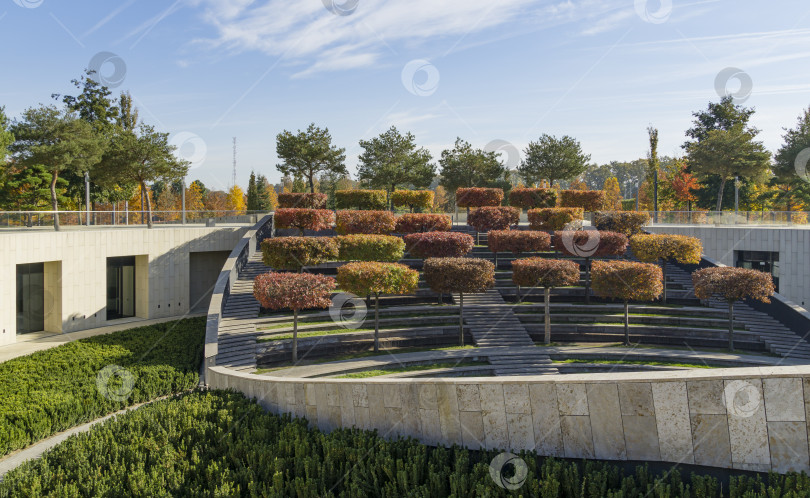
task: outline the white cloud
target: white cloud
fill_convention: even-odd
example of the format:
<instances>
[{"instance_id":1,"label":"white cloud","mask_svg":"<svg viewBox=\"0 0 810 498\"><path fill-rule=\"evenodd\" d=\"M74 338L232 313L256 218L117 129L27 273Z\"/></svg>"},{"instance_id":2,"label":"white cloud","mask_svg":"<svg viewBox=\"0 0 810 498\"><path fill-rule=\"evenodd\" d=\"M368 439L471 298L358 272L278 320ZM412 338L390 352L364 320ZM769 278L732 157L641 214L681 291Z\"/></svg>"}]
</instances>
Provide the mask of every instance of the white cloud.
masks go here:
<instances>
[{"instance_id":1,"label":"white cloud","mask_svg":"<svg viewBox=\"0 0 810 498\"><path fill-rule=\"evenodd\" d=\"M317 72L357 68L378 63L382 55L396 54L395 46L405 44L409 47L428 41L445 40L447 49L451 50L470 35L488 30L493 37L502 37L504 32L523 32L597 16L616 8L618 1L574 0L553 1L527 0L420 0L402 1L360 0L354 12L346 16L333 15L319 0L293 2L278 0L223 2L219 0L193 0L202 10L204 20L215 27L217 35L214 39L196 40L214 48L233 52L258 51L304 67L295 76L304 76Z\"/></svg>"}]
</instances>

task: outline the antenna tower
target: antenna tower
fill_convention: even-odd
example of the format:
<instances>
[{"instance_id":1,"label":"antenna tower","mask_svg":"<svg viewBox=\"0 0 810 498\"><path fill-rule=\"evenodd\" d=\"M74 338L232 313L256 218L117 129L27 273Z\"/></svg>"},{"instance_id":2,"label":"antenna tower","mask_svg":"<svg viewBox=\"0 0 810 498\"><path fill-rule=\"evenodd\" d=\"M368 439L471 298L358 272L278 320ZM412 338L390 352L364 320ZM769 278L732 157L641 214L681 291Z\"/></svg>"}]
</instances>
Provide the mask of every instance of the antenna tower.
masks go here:
<instances>
[{"instance_id":1,"label":"antenna tower","mask_svg":"<svg viewBox=\"0 0 810 498\"><path fill-rule=\"evenodd\" d=\"M232 183L232 187L236 186L237 168L237 138L233 136L233 162Z\"/></svg>"}]
</instances>

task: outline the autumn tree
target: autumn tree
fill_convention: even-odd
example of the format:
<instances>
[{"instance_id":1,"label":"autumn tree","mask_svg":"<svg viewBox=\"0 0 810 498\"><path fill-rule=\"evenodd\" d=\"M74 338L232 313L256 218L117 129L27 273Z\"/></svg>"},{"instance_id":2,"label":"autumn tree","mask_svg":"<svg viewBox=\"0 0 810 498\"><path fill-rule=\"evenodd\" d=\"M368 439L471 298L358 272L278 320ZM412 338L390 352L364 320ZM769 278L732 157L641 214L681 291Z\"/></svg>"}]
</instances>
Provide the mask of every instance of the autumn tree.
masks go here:
<instances>
[{"instance_id":1,"label":"autumn tree","mask_svg":"<svg viewBox=\"0 0 810 498\"><path fill-rule=\"evenodd\" d=\"M578 284L580 277L580 269L577 263L567 260L554 260L542 258L526 258L513 261L512 266L513 270L512 281L519 287L542 287L544 291L544 302L545 306L544 319L545 328L544 341L547 345L551 342L550 299L550 290L555 287L573 286Z\"/></svg>"},{"instance_id":2,"label":"autumn tree","mask_svg":"<svg viewBox=\"0 0 810 498\"><path fill-rule=\"evenodd\" d=\"M718 267L714 268L706 268L693 272L692 277L696 298L707 299L716 296L726 300L728 307L729 326L728 330L729 350L734 351L733 331L734 317L733 318L734 303L739 300L750 298L766 303L770 303L770 298L775 292L772 276L768 273L750 269L730 267Z\"/></svg>"},{"instance_id":3,"label":"autumn tree","mask_svg":"<svg viewBox=\"0 0 810 498\"><path fill-rule=\"evenodd\" d=\"M594 261L592 270L593 286L594 291L599 297L618 299L624 302L624 327L625 345L630 345L629 326L629 301L651 301L656 299L661 295L663 288L663 280L661 268L651 264L622 261Z\"/></svg>"},{"instance_id":4,"label":"autumn tree","mask_svg":"<svg viewBox=\"0 0 810 498\"><path fill-rule=\"evenodd\" d=\"M668 262L673 261L684 264L696 264L700 263L703 247L699 238L680 235L666 234L637 234L630 237L630 245L634 255L641 261L647 263L656 263L661 260L664 283L662 300L665 304L667 300L666 279Z\"/></svg>"},{"instance_id":5,"label":"autumn tree","mask_svg":"<svg viewBox=\"0 0 810 498\"><path fill-rule=\"evenodd\" d=\"M622 200L621 192L618 181L615 177L610 177L605 182L602 190L604 191L605 195L603 209L616 211L621 209L621 198Z\"/></svg>"},{"instance_id":6,"label":"autumn tree","mask_svg":"<svg viewBox=\"0 0 810 498\"><path fill-rule=\"evenodd\" d=\"M339 288L361 296L374 296L375 300L374 309L374 352L379 352L379 299L382 294L396 295L411 294L418 288L419 272L401 264L395 263L369 262L359 262L357 263L348 263L338 268L337 275L337 284Z\"/></svg>"},{"instance_id":7,"label":"autumn tree","mask_svg":"<svg viewBox=\"0 0 810 498\"><path fill-rule=\"evenodd\" d=\"M315 193L315 186L316 176L323 173L333 173L339 175L349 175L345 165L345 149L332 145L332 138L328 128L321 129L313 123L304 131L299 130L295 133L285 130L277 135L276 153L282 162L275 167L284 175L288 175L294 178L302 178L306 180L311 193Z\"/></svg>"},{"instance_id":8,"label":"autumn tree","mask_svg":"<svg viewBox=\"0 0 810 498\"><path fill-rule=\"evenodd\" d=\"M263 308L272 310L287 309L293 310L294 316L292 346L292 363L298 362L297 346L298 336L298 315L300 310L314 308L328 308L331 304L330 295L336 284L335 279L326 276L306 273L266 273L256 277L254 281L254 296Z\"/></svg>"},{"instance_id":9,"label":"autumn tree","mask_svg":"<svg viewBox=\"0 0 810 498\"><path fill-rule=\"evenodd\" d=\"M687 211L691 211L692 202L698 199L694 192L702 188L694 174L690 173L685 162L680 161L676 171L669 180L675 198L674 200L681 205L685 205Z\"/></svg>"},{"instance_id":10,"label":"autumn tree","mask_svg":"<svg viewBox=\"0 0 810 498\"><path fill-rule=\"evenodd\" d=\"M245 195L242 189L237 185L233 185L228 192L228 210L234 211L238 214L243 213L246 209L246 200Z\"/></svg>"}]
</instances>

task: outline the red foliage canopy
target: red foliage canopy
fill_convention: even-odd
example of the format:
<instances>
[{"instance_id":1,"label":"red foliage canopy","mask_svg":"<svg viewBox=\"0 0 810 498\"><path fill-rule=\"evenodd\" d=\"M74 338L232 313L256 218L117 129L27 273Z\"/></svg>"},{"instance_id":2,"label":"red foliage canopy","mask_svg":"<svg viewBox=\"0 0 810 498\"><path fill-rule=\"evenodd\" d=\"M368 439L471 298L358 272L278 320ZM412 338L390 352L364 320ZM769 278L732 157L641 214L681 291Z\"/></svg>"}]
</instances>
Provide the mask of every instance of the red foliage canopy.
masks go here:
<instances>
[{"instance_id":1,"label":"red foliage canopy","mask_svg":"<svg viewBox=\"0 0 810 498\"><path fill-rule=\"evenodd\" d=\"M278 196L278 203L280 208L294 208L317 209L326 209L328 195L323 193L280 193Z\"/></svg>"},{"instance_id":2,"label":"red foliage canopy","mask_svg":"<svg viewBox=\"0 0 810 498\"><path fill-rule=\"evenodd\" d=\"M692 276L695 294L699 299L707 299L715 295L732 302L738 300L749 298L768 303L775 290L771 274L751 269L728 267L718 267L714 268L707 268L695 271Z\"/></svg>"},{"instance_id":3,"label":"red foliage canopy","mask_svg":"<svg viewBox=\"0 0 810 498\"><path fill-rule=\"evenodd\" d=\"M389 211L351 210L337 212L336 232L341 235L352 234L388 234L394 231L396 227L396 220L394 215Z\"/></svg>"},{"instance_id":4,"label":"red foliage canopy","mask_svg":"<svg viewBox=\"0 0 810 498\"><path fill-rule=\"evenodd\" d=\"M496 253L501 252L510 252L514 254L520 254L526 252L532 252L545 251L550 248L551 238L547 232L538 231L510 230L495 230L488 233L488 245L491 251Z\"/></svg>"},{"instance_id":5,"label":"red foliage canopy","mask_svg":"<svg viewBox=\"0 0 810 498\"><path fill-rule=\"evenodd\" d=\"M583 190L561 190L559 196L561 207L581 207L587 212L592 212L602 209L604 202L605 195L604 191L600 190L587 191Z\"/></svg>"},{"instance_id":6,"label":"red foliage canopy","mask_svg":"<svg viewBox=\"0 0 810 498\"><path fill-rule=\"evenodd\" d=\"M554 233L553 240L554 248L566 255L580 257L591 257L620 256L626 253L628 240L625 235L613 232L590 230L583 230L579 231L559 231Z\"/></svg>"},{"instance_id":7,"label":"red foliage canopy","mask_svg":"<svg viewBox=\"0 0 810 498\"><path fill-rule=\"evenodd\" d=\"M405 236L406 249L412 257L420 258L443 257L460 257L465 255L471 251L474 245L473 237L468 234L457 232L425 232L410 234Z\"/></svg>"},{"instance_id":8,"label":"red foliage canopy","mask_svg":"<svg viewBox=\"0 0 810 498\"><path fill-rule=\"evenodd\" d=\"M477 208L468 215L467 224L480 232L486 232L492 230L502 230L506 229L510 226L518 224L520 219L520 212L519 208L508 206L494 206L490 207L483 207Z\"/></svg>"},{"instance_id":9,"label":"red foliage canopy","mask_svg":"<svg viewBox=\"0 0 810 498\"><path fill-rule=\"evenodd\" d=\"M557 198L557 193L555 189L541 188L512 188L509 194L509 204L523 209L542 208L548 208L556 206Z\"/></svg>"},{"instance_id":10,"label":"red foliage canopy","mask_svg":"<svg viewBox=\"0 0 810 498\"><path fill-rule=\"evenodd\" d=\"M400 233L414 233L434 231L449 231L452 227L452 220L449 215L441 214L415 213L406 213L397 218L395 232Z\"/></svg>"},{"instance_id":11,"label":"red foliage canopy","mask_svg":"<svg viewBox=\"0 0 810 498\"><path fill-rule=\"evenodd\" d=\"M504 193L502 189L498 188L484 188L472 187L470 188L459 188L456 192L456 202L459 207L473 207L496 206L500 205L504 198Z\"/></svg>"},{"instance_id":12,"label":"red foliage canopy","mask_svg":"<svg viewBox=\"0 0 810 498\"><path fill-rule=\"evenodd\" d=\"M539 258L528 258L516 260L512 262L513 273L512 278L514 284L523 287L560 287L577 285L580 279L580 268L578 264L569 260L556 260L537 257Z\"/></svg>"},{"instance_id":13,"label":"red foliage canopy","mask_svg":"<svg viewBox=\"0 0 810 498\"><path fill-rule=\"evenodd\" d=\"M256 277L254 281L254 296L264 308L273 310L284 309L300 310L310 308L328 308L331 304L330 298L331 292L336 286L335 279L326 276L306 273L266 273Z\"/></svg>"},{"instance_id":14,"label":"red foliage canopy","mask_svg":"<svg viewBox=\"0 0 810 498\"><path fill-rule=\"evenodd\" d=\"M495 283L493 263L482 259L474 258L430 258L425 261L423 269L426 282L434 292L448 293L458 292L469 293L483 292L493 287Z\"/></svg>"},{"instance_id":15,"label":"red foliage canopy","mask_svg":"<svg viewBox=\"0 0 810 498\"><path fill-rule=\"evenodd\" d=\"M301 230L312 230L316 231L330 228L335 220L334 212L330 210L320 209L288 208L283 208L275 210L274 219L275 227L283 229L290 228L295 228Z\"/></svg>"},{"instance_id":16,"label":"red foliage canopy","mask_svg":"<svg viewBox=\"0 0 810 498\"><path fill-rule=\"evenodd\" d=\"M648 301L656 299L663 293L663 279L662 270L658 265L625 261L594 261L591 270L593 289L597 296L618 299L625 301L635 300L640 301Z\"/></svg>"}]
</instances>

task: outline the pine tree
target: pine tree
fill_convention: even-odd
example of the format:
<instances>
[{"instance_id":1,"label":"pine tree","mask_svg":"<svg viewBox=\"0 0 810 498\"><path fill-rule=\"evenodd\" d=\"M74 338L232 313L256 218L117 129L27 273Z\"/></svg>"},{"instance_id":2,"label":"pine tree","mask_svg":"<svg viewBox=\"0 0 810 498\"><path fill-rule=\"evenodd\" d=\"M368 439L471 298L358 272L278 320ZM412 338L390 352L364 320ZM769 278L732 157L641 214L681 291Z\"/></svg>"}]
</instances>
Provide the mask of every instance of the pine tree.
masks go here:
<instances>
[{"instance_id":1,"label":"pine tree","mask_svg":"<svg viewBox=\"0 0 810 498\"><path fill-rule=\"evenodd\" d=\"M256 211L260 210L260 201L259 199L257 185L255 172L252 171L250 175L247 192L247 211Z\"/></svg>"}]
</instances>

